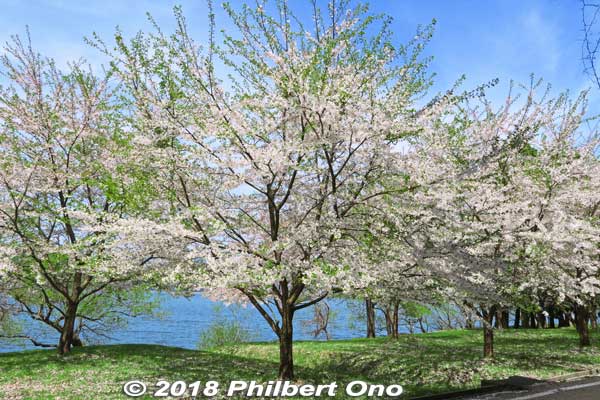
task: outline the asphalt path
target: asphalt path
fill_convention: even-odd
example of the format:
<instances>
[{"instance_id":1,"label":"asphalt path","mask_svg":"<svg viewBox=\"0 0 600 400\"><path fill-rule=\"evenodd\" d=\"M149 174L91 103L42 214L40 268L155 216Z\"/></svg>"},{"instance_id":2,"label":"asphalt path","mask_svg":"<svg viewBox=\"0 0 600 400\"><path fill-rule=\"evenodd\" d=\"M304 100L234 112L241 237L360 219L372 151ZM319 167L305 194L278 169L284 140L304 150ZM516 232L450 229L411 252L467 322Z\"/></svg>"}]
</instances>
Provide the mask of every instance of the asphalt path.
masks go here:
<instances>
[{"instance_id":1,"label":"asphalt path","mask_svg":"<svg viewBox=\"0 0 600 400\"><path fill-rule=\"evenodd\" d=\"M462 398L461 400L600 400L600 377L596 377L561 383L546 383L532 386L528 390L510 391L506 391Z\"/></svg>"}]
</instances>

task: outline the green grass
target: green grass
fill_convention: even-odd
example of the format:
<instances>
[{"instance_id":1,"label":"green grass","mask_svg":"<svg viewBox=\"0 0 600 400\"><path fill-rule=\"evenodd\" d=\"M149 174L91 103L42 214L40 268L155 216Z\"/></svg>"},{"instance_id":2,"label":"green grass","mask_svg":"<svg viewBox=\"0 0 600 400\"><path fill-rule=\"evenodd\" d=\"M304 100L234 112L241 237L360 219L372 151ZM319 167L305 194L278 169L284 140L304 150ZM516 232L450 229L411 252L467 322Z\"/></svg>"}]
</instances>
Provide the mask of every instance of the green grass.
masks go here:
<instances>
[{"instance_id":1,"label":"green grass","mask_svg":"<svg viewBox=\"0 0 600 400\"><path fill-rule=\"evenodd\" d=\"M322 342L308 341L295 343L296 374L299 381L321 384L337 381L342 388L348 382L358 379L380 384L402 384L407 394L401 398L479 386L481 379L494 379L517 375L542 378L585 369L600 364L600 347L595 340L591 348L579 351L577 335L573 329L555 329L551 330L513 330L497 332L495 340L496 358L488 361L481 360L482 346L482 331L448 331L426 334L401 336L399 340L375 339L362 339ZM162 378L169 381L182 380L189 382L215 380L226 386L230 380L255 380L265 382L276 377L278 349L274 343L259 343L237 346L222 347L209 351L196 351L152 345L128 345L94 346L75 349L71 355L61 358L52 350L38 350L4 354L0 354L0 399L125 399L120 387L128 380L139 379L151 384ZM595 332L593 338L600 337L600 332ZM345 398L341 389L338 398Z\"/></svg>"}]
</instances>

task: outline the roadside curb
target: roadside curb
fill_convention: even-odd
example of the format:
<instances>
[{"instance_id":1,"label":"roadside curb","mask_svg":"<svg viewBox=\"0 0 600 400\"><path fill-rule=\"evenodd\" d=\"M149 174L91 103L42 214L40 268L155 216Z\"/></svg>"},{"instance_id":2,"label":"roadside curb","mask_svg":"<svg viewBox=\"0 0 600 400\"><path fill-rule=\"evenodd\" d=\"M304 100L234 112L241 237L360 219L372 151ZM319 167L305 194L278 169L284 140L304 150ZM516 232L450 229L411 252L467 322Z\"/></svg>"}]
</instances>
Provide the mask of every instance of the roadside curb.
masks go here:
<instances>
[{"instance_id":1,"label":"roadside curb","mask_svg":"<svg viewBox=\"0 0 600 400\"><path fill-rule=\"evenodd\" d=\"M600 367L595 367L589 369L568 374L560 375L556 376L546 379L546 381L553 382L564 382L581 378L592 376L596 376L600 375Z\"/></svg>"},{"instance_id":2,"label":"roadside curb","mask_svg":"<svg viewBox=\"0 0 600 400\"><path fill-rule=\"evenodd\" d=\"M585 370L576 372L552 377L542 380L519 376L514 376L501 380L482 380L481 387L477 388L455 391L433 395L412 398L409 400L438 400L455 399L467 396L497 392L505 390L524 390L537 385L541 385L547 383L551 383L566 382L592 376L600 376L600 367L596 367Z\"/></svg>"},{"instance_id":3,"label":"roadside curb","mask_svg":"<svg viewBox=\"0 0 600 400\"><path fill-rule=\"evenodd\" d=\"M503 390L509 388L504 385L498 385L496 386L487 386L483 387L451 392L427 396L411 398L410 400L441 400L461 398L462 397L472 395L492 393L494 392Z\"/></svg>"}]
</instances>

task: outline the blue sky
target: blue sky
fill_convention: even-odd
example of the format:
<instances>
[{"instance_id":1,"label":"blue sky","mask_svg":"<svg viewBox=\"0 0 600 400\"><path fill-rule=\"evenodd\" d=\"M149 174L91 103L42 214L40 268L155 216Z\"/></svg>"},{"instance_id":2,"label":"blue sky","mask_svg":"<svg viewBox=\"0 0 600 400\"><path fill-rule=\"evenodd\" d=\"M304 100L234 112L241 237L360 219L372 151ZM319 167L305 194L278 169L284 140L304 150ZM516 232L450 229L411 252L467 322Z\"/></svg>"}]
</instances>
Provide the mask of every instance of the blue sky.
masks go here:
<instances>
[{"instance_id":1,"label":"blue sky","mask_svg":"<svg viewBox=\"0 0 600 400\"><path fill-rule=\"evenodd\" d=\"M384 12L394 17L393 29L398 42L405 42L412 37L418 24L427 24L435 17L438 22L435 35L427 51L435 57L430 69L437 74L434 90L443 90L449 87L464 73L467 77L466 89L496 78L500 78L500 85L495 91L497 96L504 94L510 80L527 83L531 72L551 83L556 91L569 89L575 92L593 86L583 71L581 60L581 20L579 0L412 0L394 1L374 0L369 3L373 12ZM172 7L177 4L182 5L195 38L202 42L206 37L207 10L204 0L144 0L82 0L78 1L56 0L0 0L0 41L5 42L11 34L23 34L29 24L35 48L63 64L70 59L84 57L96 65L103 61L97 51L88 47L82 39L95 31L102 37L110 40L116 25L120 26L126 34L149 29L145 12L150 12L165 29L173 26ZM227 28L227 21L222 11L221 1L215 0L218 26ZM591 95L591 107L600 110L600 89L594 88ZM294 5L302 0L289 0ZM242 1L231 0L234 6Z\"/></svg>"}]
</instances>

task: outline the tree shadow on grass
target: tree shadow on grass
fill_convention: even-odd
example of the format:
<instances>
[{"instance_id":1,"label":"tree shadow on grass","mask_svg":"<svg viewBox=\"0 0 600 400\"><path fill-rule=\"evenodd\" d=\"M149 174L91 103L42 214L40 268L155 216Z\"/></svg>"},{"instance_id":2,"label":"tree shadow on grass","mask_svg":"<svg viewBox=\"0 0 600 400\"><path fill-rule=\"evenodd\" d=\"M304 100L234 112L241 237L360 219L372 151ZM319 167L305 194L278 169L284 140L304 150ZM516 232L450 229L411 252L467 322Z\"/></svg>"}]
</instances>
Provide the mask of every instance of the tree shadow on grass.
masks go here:
<instances>
[{"instance_id":1,"label":"tree shadow on grass","mask_svg":"<svg viewBox=\"0 0 600 400\"><path fill-rule=\"evenodd\" d=\"M213 380L225 385L234 380L265 382L277 379L278 363L270 360L248 358L230 354L214 353L177 348L149 345L111 345L109 346L92 346L74 349L71 354L61 357L52 350L31 352L27 354L11 353L0 355L0 373L6 373L14 379L20 377L33 378L39 381L57 379L56 372L60 373L62 384L64 393L69 393L74 376L83 376L98 370L107 371L115 392L120 392L122 383L131 380L141 380L147 382L155 382L162 379L171 382L179 380L189 382ZM329 383L322 369L297 366L296 371L299 380L316 384ZM335 376L340 378L345 377L351 380L349 375L338 370ZM8 382L0 377L0 382Z\"/></svg>"},{"instance_id":2,"label":"tree shadow on grass","mask_svg":"<svg viewBox=\"0 0 600 400\"><path fill-rule=\"evenodd\" d=\"M527 330L499 332L496 338L496 360L482 361L482 342L481 331L439 333L423 336L402 336L397 340L382 339L324 344L315 342L296 343L296 374L299 381L320 384L336 381L342 385L353 380L362 380L379 384L402 384L410 396L442 392L477 385L480 379L500 378L517 373L523 374L529 371L546 374L584 368L600 360L600 351L596 348L586 352L578 352L577 333ZM253 380L264 382L276 379L278 367L276 345L270 344L251 344L238 348L221 348L214 351L199 351L153 345L119 345L76 348L69 356L59 357L54 350L0 354L0 383L10 383L10 379L48 383L65 393L69 393L77 383L74 379L81 376L92 385L94 379L101 378L109 385L110 396L118 396L123 382L136 379L151 383L163 379L171 382L181 380L188 382L214 380L224 385L233 380Z\"/></svg>"}]
</instances>

